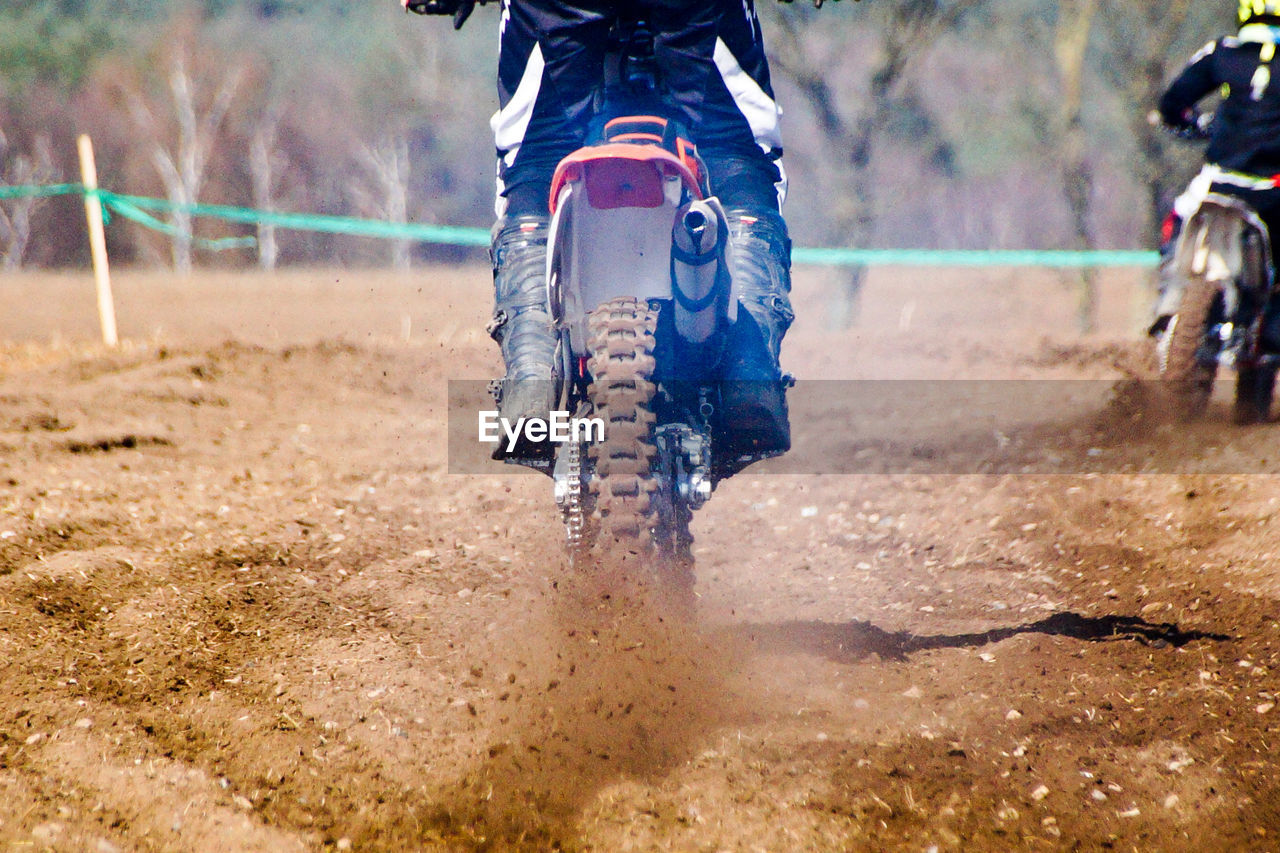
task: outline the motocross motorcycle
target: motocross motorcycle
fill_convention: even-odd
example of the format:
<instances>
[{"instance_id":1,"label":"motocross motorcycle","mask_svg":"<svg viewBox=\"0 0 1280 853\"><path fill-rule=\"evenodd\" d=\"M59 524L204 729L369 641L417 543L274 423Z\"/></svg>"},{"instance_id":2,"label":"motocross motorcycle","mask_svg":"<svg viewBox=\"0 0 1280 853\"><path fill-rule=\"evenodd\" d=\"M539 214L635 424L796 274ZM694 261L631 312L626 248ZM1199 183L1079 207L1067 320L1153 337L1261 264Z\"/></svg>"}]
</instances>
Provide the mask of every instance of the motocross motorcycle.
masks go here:
<instances>
[{"instance_id":1,"label":"motocross motorcycle","mask_svg":"<svg viewBox=\"0 0 1280 853\"><path fill-rule=\"evenodd\" d=\"M1245 201L1231 195L1209 192L1181 229L1171 257L1162 271L1162 315L1152 327L1159 373L1182 417L1199 417L1206 408L1219 367L1234 369L1236 375L1234 421L1243 424L1265 422L1270 416L1280 356L1263 350L1262 332L1275 291L1269 232L1260 217ZM1208 127L1201 126L1182 138L1207 139Z\"/></svg>"},{"instance_id":2,"label":"motocross motorcycle","mask_svg":"<svg viewBox=\"0 0 1280 853\"><path fill-rule=\"evenodd\" d=\"M693 142L662 102L652 34L643 20L622 17L611 30L605 77L585 146L563 159L553 175L547 269L550 311L558 332L556 379L560 409L581 421L603 421L603 436L557 443L553 456L508 460L552 475L555 499L565 523L570 560L580 562L589 556L637 558L669 584L692 591L692 514L709 499L717 483L752 463L779 452L730 452L720 411L719 367L739 305L732 278L728 222L719 201L709 193L706 169Z\"/></svg>"}]
</instances>

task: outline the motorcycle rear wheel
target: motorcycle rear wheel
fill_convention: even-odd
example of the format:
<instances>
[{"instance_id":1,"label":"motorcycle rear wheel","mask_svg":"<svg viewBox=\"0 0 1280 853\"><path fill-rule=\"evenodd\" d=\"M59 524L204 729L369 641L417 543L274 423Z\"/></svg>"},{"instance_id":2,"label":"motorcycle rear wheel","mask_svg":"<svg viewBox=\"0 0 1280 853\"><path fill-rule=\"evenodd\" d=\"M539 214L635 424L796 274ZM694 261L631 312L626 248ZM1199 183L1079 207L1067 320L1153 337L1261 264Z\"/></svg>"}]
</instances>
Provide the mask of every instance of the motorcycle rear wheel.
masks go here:
<instances>
[{"instance_id":1,"label":"motorcycle rear wheel","mask_svg":"<svg viewBox=\"0 0 1280 853\"><path fill-rule=\"evenodd\" d=\"M660 487L654 468L656 449L653 442L654 414L651 406L656 387L651 380L656 364L654 356L657 312L636 297L619 297L602 304L588 317L588 368L593 379L587 390L595 415L604 421L604 440L590 446L593 472L589 487L594 499L597 528L596 544L603 557L651 559L655 552L653 533L657 517L656 497Z\"/></svg>"},{"instance_id":2,"label":"motorcycle rear wheel","mask_svg":"<svg viewBox=\"0 0 1280 853\"><path fill-rule=\"evenodd\" d=\"M653 381L658 311L636 297L618 297L600 306L588 316L588 368L593 379L587 390L595 415L604 421L604 440L590 445L591 477L588 485L593 511L589 521L596 565L605 570L603 576L624 584L609 593L652 610L661 620L692 621L695 605L690 506L675 496L670 461L655 439L654 398L658 389Z\"/></svg>"},{"instance_id":3,"label":"motorcycle rear wheel","mask_svg":"<svg viewBox=\"0 0 1280 853\"><path fill-rule=\"evenodd\" d=\"M1201 416L1207 406L1216 373L1216 358L1220 343L1214 334L1214 315L1221 305L1221 290L1218 285L1203 279L1195 279L1187 283L1178 311L1172 318L1158 345L1159 374L1179 415L1189 419Z\"/></svg>"}]
</instances>

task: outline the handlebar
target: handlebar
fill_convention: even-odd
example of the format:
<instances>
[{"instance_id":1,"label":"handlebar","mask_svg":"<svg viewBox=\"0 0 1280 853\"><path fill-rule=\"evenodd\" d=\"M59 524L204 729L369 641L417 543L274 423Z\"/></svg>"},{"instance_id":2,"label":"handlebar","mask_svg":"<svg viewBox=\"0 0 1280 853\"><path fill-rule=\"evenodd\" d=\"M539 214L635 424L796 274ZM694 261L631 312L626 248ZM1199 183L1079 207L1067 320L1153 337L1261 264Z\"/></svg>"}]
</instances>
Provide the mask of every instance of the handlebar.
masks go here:
<instances>
[{"instance_id":1,"label":"handlebar","mask_svg":"<svg viewBox=\"0 0 1280 853\"><path fill-rule=\"evenodd\" d=\"M1213 120L1213 113L1193 113L1187 116L1186 122L1178 125L1173 125L1166 123L1163 116L1158 110L1151 110L1147 116L1148 124L1153 127L1158 127L1177 138L1185 141L1200 142L1209 140L1212 136Z\"/></svg>"},{"instance_id":2,"label":"handlebar","mask_svg":"<svg viewBox=\"0 0 1280 853\"><path fill-rule=\"evenodd\" d=\"M451 15L453 19L453 26L455 30L460 29L469 17L477 4L482 5L492 0L399 0L406 11L422 15Z\"/></svg>"}]
</instances>

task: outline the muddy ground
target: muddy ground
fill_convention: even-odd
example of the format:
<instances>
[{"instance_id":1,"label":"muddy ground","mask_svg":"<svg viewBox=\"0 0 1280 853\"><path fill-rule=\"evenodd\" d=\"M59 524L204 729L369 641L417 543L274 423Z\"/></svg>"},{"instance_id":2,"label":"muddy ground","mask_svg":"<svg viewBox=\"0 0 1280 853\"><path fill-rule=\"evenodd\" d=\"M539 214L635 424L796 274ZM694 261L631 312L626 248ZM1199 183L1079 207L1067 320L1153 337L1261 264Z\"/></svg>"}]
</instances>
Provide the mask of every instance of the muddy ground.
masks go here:
<instances>
[{"instance_id":1,"label":"muddy ground","mask_svg":"<svg viewBox=\"0 0 1280 853\"><path fill-rule=\"evenodd\" d=\"M1280 426L1231 427L1223 398L1200 424L1137 424L1118 400L1141 367L1142 276L1122 271L1103 277L1100 331L1076 335L1071 285L1053 273L879 270L871 277L852 331L824 328L835 276L810 269L797 274L798 320L784 360L803 379L1086 379L1105 393L1044 407L1036 423L988 438L1042 464L989 467L972 454L949 466L918 466L964 441L953 417L924 422L908 447L845 436L827 409L818 440L877 471L833 476L795 468L755 468L724 484L697 520L697 625L610 625L566 592L562 533L547 481L531 475L450 473L445 450L446 380L490 377L498 360L482 329L489 309L485 269L422 269L409 276L312 271L267 278L252 274L117 275L122 348L99 347L88 276L37 275L0 277L0 844L5 850L116 851L509 849L630 850L1274 850L1280 848L1280 530L1280 481L1270 474L1280 456Z\"/></svg>"}]
</instances>

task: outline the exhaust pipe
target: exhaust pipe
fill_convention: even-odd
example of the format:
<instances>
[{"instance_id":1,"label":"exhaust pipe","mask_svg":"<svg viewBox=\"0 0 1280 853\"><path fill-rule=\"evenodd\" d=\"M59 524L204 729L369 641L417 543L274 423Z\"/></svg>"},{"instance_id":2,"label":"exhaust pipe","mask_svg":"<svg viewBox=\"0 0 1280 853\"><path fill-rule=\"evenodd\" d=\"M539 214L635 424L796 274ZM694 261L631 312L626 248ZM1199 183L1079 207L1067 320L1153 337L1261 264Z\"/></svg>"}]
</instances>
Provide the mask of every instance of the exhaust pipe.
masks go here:
<instances>
[{"instance_id":1,"label":"exhaust pipe","mask_svg":"<svg viewBox=\"0 0 1280 853\"><path fill-rule=\"evenodd\" d=\"M717 200L699 200L691 203L678 212L673 230L673 256L675 316L676 329L681 338L694 343L704 343L714 334L721 318L735 319L736 305L731 300L731 280L727 256L728 233L727 222Z\"/></svg>"}]
</instances>

